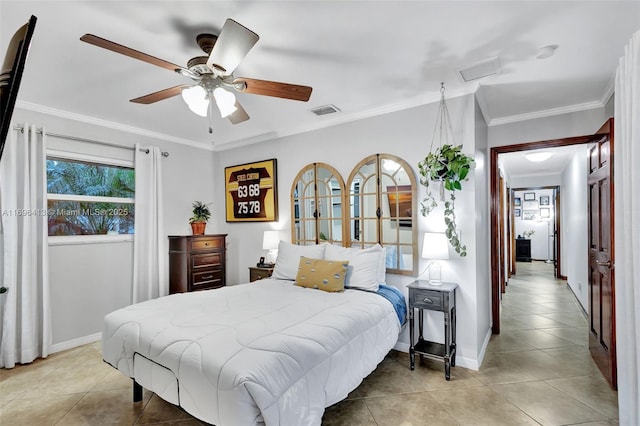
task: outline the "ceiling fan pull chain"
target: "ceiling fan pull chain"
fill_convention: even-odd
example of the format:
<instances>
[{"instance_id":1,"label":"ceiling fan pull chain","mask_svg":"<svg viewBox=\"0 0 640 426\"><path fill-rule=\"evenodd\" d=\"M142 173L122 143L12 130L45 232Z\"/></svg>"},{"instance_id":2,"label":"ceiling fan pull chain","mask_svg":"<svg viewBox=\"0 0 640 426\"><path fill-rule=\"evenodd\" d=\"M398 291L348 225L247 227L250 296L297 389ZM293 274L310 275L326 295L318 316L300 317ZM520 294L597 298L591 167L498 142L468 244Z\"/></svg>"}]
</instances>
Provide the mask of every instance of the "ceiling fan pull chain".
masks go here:
<instances>
[{"instance_id":1,"label":"ceiling fan pull chain","mask_svg":"<svg viewBox=\"0 0 640 426\"><path fill-rule=\"evenodd\" d=\"M213 105L211 93L210 92L208 93L209 105L208 111L209 125L209 134L213 134Z\"/></svg>"}]
</instances>

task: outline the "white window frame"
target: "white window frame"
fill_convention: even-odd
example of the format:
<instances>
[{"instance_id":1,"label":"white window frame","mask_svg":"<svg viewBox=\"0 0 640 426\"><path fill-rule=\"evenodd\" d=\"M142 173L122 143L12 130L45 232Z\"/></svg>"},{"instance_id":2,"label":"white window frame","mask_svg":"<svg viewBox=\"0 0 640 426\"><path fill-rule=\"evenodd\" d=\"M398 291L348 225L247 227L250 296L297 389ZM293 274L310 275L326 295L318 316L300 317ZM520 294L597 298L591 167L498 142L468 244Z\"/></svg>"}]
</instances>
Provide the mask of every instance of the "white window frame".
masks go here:
<instances>
[{"instance_id":1,"label":"white window frame","mask_svg":"<svg viewBox=\"0 0 640 426\"><path fill-rule=\"evenodd\" d=\"M134 234L116 234L114 235L79 235L57 236L48 236L48 246L65 245L90 244L112 243L133 242ZM98 156L72 152L48 149L46 152L46 159L55 159L88 162L103 165L125 167L135 169L133 161L103 157ZM79 195L57 194L51 194L47 193L47 201L52 200L77 201L90 202L108 202L132 204L135 205L135 198L107 197Z\"/></svg>"}]
</instances>

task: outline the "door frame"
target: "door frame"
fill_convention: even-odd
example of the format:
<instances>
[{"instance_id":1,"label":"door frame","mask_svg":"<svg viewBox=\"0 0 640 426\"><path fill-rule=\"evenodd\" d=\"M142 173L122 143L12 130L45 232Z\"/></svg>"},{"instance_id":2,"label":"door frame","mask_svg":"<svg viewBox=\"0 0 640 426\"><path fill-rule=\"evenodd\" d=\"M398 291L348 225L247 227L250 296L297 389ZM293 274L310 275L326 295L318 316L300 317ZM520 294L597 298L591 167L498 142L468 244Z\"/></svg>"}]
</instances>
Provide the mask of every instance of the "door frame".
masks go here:
<instances>
[{"instance_id":1,"label":"door frame","mask_svg":"<svg viewBox=\"0 0 640 426\"><path fill-rule=\"evenodd\" d=\"M500 198L500 171L498 165L498 156L505 153L527 151L535 150L544 148L561 147L591 143L598 139L595 135L585 135L581 136L547 140L493 147L490 150L490 233L491 251L490 255L491 269L491 299L492 321L492 334L500 334L500 310L501 294L500 271L500 246L498 246L500 233L499 228Z\"/></svg>"},{"instance_id":2,"label":"door frame","mask_svg":"<svg viewBox=\"0 0 640 426\"><path fill-rule=\"evenodd\" d=\"M517 191L521 192L524 191L549 190L553 190L553 197L554 227L553 226L554 236L553 243L554 277L560 279L566 279L566 276L561 275L560 266L561 261L560 242L560 235L559 231L561 226L560 219L561 214L560 197L560 185L548 185L544 186L530 186L513 188L511 189L512 195ZM516 274L515 259L515 255L514 255L512 267L513 273Z\"/></svg>"}]
</instances>

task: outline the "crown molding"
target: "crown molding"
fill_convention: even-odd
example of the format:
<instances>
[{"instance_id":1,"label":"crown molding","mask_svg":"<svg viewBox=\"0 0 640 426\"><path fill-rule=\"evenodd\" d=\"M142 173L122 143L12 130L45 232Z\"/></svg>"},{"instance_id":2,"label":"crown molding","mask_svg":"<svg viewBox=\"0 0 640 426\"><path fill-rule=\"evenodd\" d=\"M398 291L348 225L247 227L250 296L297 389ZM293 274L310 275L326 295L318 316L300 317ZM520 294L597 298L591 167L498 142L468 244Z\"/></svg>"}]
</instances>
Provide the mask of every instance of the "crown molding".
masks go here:
<instances>
[{"instance_id":1,"label":"crown molding","mask_svg":"<svg viewBox=\"0 0 640 426\"><path fill-rule=\"evenodd\" d=\"M475 97L482 114L485 121L488 127L491 120L491 118L489 114L489 108L485 98L483 94L482 96L482 91L478 90L475 93Z\"/></svg>"},{"instance_id":2,"label":"crown molding","mask_svg":"<svg viewBox=\"0 0 640 426\"><path fill-rule=\"evenodd\" d=\"M488 126L494 126L530 120L577 112L601 108L604 106L601 101L593 101L584 103L538 111L534 112L492 119L488 122Z\"/></svg>"},{"instance_id":3,"label":"crown molding","mask_svg":"<svg viewBox=\"0 0 640 426\"><path fill-rule=\"evenodd\" d=\"M126 132L152 138L174 143L210 151L214 150L213 146L184 139L132 126L122 124L89 116L49 107L33 103L22 101L16 102L16 108L45 114L84 123Z\"/></svg>"},{"instance_id":4,"label":"crown molding","mask_svg":"<svg viewBox=\"0 0 640 426\"><path fill-rule=\"evenodd\" d=\"M327 128L395 112L433 103L438 102L441 96L439 92L419 95L412 98L363 111L355 113L344 113L336 114L336 117L331 117L310 125L295 127L291 127L278 132L271 132L246 138L231 141L215 146L214 151L220 151L227 150L275 139ZM478 86L477 84L472 84L465 88L447 92L447 100L476 93Z\"/></svg>"},{"instance_id":5,"label":"crown molding","mask_svg":"<svg viewBox=\"0 0 640 426\"><path fill-rule=\"evenodd\" d=\"M610 79L600 100L602 106L606 106L610 99L613 95L615 91L615 82L616 78L615 74L614 74L611 79Z\"/></svg>"}]
</instances>

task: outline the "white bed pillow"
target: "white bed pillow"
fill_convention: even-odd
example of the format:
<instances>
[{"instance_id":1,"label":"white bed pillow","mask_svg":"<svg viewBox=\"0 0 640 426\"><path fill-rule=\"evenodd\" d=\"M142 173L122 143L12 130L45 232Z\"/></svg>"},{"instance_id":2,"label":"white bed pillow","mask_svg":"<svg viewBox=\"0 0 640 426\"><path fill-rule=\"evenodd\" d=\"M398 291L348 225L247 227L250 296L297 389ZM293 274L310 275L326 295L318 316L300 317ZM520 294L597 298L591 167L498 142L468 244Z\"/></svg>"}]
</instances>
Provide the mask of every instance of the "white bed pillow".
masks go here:
<instances>
[{"instance_id":1,"label":"white bed pillow","mask_svg":"<svg viewBox=\"0 0 640 426\"><path fill-rule=\"evenodd\" d=\"M326 244L324 259L329 260L348 260L349 264L345 282L345 287L350 288L356 288L373 292L377 291L380 283L384 282L386 266L385 259L385 250L378 244L372 247L364 249L356 248L348 248Z\"/></svg>"},{"instance_id":2,"label":"white bed pillow","mask_svg":"<svg viewBox=\"0 0 640 426\"><path fill-rule=\"evenodd\" d=\"M278 247L278 253L273 272L271 278L290 280L295 280L298 270L300 259L301 256L319 259L324 259L325 245L315 245L305 246L292 244L281 240Z\"/></svg>"}]
</instances>

